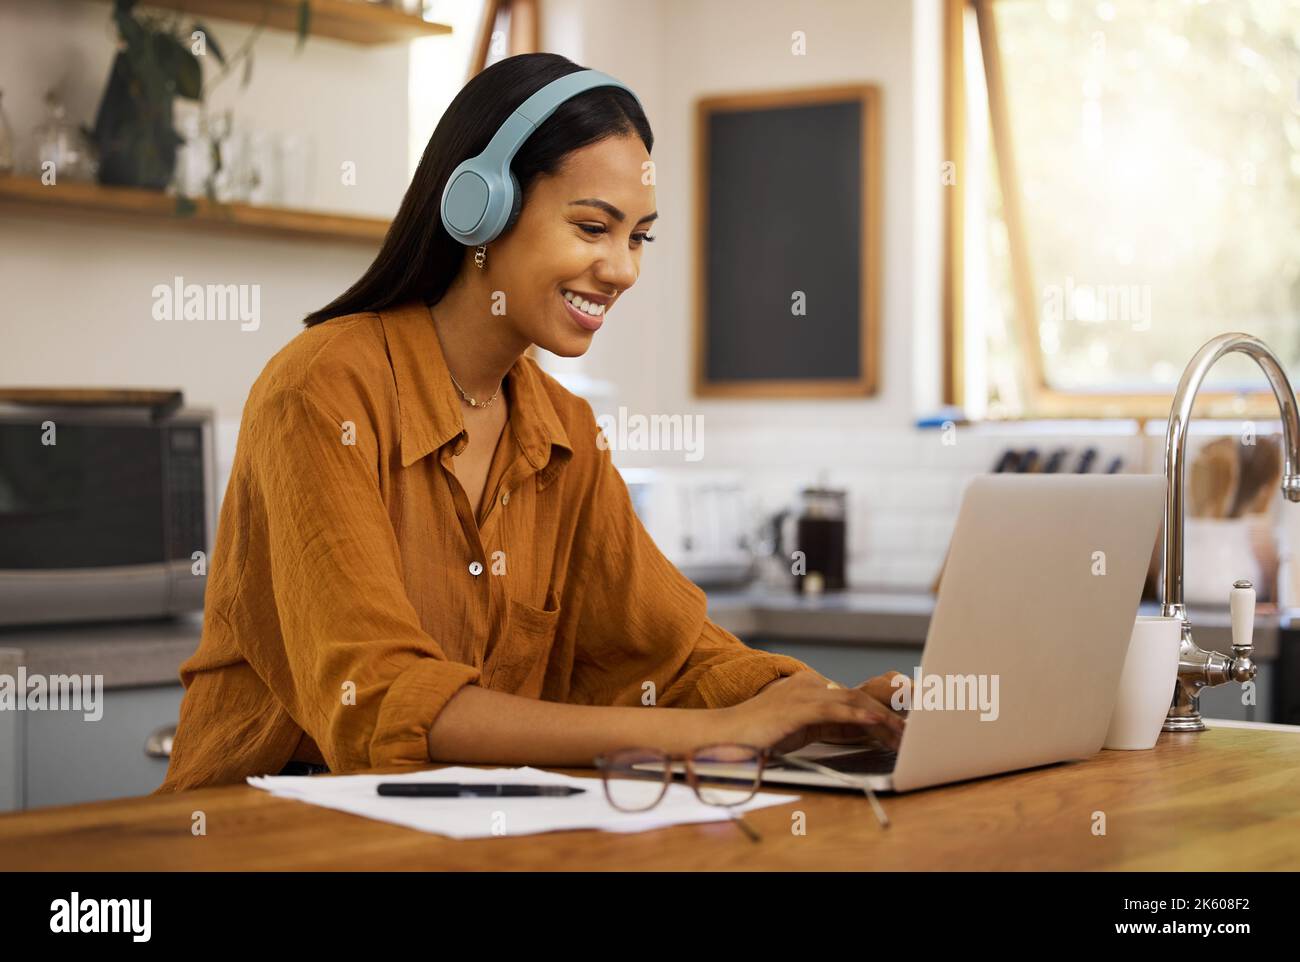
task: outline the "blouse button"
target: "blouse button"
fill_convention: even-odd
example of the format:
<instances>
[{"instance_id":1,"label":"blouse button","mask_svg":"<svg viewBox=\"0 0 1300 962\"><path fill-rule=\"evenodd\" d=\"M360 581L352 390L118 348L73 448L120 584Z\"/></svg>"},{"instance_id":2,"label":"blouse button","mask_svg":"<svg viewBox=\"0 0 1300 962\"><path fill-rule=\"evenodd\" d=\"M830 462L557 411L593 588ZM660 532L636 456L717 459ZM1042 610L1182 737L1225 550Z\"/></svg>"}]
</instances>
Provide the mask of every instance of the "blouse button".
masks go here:
<instances>
[{"instance_id":1,"label":"blouse button","mask_svg":"<svg viewBox=\"0 0 1300 962\"><path fill-rule=\"evenodd\" d=\"M483 566L477 559L469 564L468 569L471 574L476 577L480 575L483 570Z\"/></svg>"},{"instance_id":2,"label":"blouse button","mask_svg":"<svg viewBox=\"0 0 1300 962\"><path fill-rule=\"evenodd\" d=\"M510 495L508 491L503 493L501 498L501 502L503 506L508 505Z\"/></svg>"}]
</instances>

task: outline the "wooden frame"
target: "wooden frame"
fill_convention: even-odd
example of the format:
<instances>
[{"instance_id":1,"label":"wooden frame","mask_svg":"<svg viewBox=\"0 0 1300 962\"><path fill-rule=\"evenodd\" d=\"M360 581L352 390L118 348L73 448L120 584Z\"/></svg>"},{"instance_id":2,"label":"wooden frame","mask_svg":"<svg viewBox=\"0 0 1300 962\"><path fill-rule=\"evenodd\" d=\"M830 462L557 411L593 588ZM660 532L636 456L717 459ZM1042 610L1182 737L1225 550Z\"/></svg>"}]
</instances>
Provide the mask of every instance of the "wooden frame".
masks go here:
<instances>
[{"instance_id":1,"label":"wooden frame","mask_svg":"<svg viewBox=\"0 0 1300 962\"><path fill-rule=\"evenodd\" d=\"M721 398L813 398L870 396L878 392L881 284L881 89L872 83L803 89L726 94L699 99L696 104L695 133L695 234L693 332L695 396ZM860 215L862 250L859 274L860 332L859 376L854 379L773 379L749 381L710 381L707 376L705 317L707 282L704 253L708 236L708 189L709 143L707 138L709 115L718 112L799 106L849 100L859 100L863 111L860 149L865 172Z\"/></svg>"},{"instance_id":2,"label":"wooden frame","mask_svg":"<svg viewBox=\"0 0 1300 962\"><path fill-rule=\"evenodd\" d=\"M486 67L493 31L500 12L505 9L509 17L508 56L539 51L540 12L537 0L485 0L482 12L475 51L470 60L467 83ZM536 360L538 356L536 345L530 344L525 350L526 355Z\"/></svg>"},{"instance_id":3,"label":"wooden frame","mask_svg":"<svg viewBox=\"0 0 1300 962\"><path fill-rule=\"evenodd\" d=\"M964 344L960 338L959 324L952 321L962 317L964 281L964 238L965 172L964 168L965 146L964 26L965 0L944 0L943 17L943 42L945 73L943 90L944 106L944 155L954 174L951 184L944 180L944 260L941 298L944 322L942 326L941 399L945 405L960 404L965 395L964 370Z\"/></svg>"},{"instance_id":4,"label":"wooden frame","mask_svg":"<svg viewBox=\"0 0 1300 962\"><path fill-rule=\"evenodd\" d=\"M540 52L540 0L510 0L510 33L509 48L511 55Z\"/></svg>"},{"instance_id":5,"label":"wooden frame","mask_svg":"<svg viewBox=\"0 0 1300 962\"><path fill-rule=\"evenodd\" d=\"M492 35L499 10L504 0L485 0L482 12L475 52L470 61L467 78L467 82L479 73L485 68L490 48Z\"/></svg>"},{"instance_id":6,"label":"wooden frame","mask_svg":"<svg viewBox=\"0 0 1300 962\"><path fill-rule=\"evenodd\" d=\"M504 12L508 19L507 56L537 52L540 48L540 12L537 0L485 0L475 52L470 61L467 82L486 67L493 31L500 14Z\"/></svg>"},{"instance_id":7,"label":"wooden frame","mask_svg":"<svg viewBox=\"0 0 1300 962\"><path fill-rule=\"evenodd\" d=\"M945 65L944 97L946 154L957 168L957 184L949 188L945 213L942 379L945 403L963 406L967 387L963 377L964 196L966 132L966 98L964 45L965 11L973 10L977 20L987 88L995 164L1001 186L1010 251L1015 320L1026 346L1025 357L1026 418L1134 418L1140 421L1168 418L1172 393L1071 392L1049 386L1038 345L1039 316L1029 252L1030 240L1025 223L1007 96L993 7L999 0L944 0L944 39ZM1197 414L1235 418L1276 418L1276 403L1270 390L1263 384L1258 392L1201 391L1196 404Z\"/></svg>"}]
</instances>

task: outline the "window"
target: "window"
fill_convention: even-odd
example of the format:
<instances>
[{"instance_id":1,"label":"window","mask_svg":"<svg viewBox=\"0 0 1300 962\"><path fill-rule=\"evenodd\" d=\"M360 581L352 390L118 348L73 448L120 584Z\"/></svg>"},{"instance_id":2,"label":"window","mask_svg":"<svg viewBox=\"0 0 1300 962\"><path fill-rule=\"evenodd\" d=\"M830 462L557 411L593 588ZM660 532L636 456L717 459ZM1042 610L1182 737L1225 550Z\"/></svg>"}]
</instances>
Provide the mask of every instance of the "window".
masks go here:
<instances>
[{"instance_id":1,"label":"window","mask_svg":"<svg viewBox=\"0 0 1300 962\"><path fill-rule=\"evenodd\" d=\"M1070 415L1164 417L1182 369L1200 345L1216 334L1237 329L1260 337L1279 355L1295 383L1300 355L1300 3L1269 0L948 0L946 47L949 157L948 340L946 391L975 418ZM1212 371L1203 393L1215 413L1276 417L1275 404L1260 371L1247 357L1229 356Z\"/></svg>"},{"instance_id":2,"label":"window","mask_svg":"<svg viewBox=\"0 0 1300 962\"><path fill-rule=\"evenodd\" d=\"M408 155L409 170L413 174L439 118L466 82L485 67L509 56L538 50L538 10L536 0L426 0L424 19L450 24L451 34L417 39L411 46L408 92L410 133Z\"/></svg>"}]
</instances>

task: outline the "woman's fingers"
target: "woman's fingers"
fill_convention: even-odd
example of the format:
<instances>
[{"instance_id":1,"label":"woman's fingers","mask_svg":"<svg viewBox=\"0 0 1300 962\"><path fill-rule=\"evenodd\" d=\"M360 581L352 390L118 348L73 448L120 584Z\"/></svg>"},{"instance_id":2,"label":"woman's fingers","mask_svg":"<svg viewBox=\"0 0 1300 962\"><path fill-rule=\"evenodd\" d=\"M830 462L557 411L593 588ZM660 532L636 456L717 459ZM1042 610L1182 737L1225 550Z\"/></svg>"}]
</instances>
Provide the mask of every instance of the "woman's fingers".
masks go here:
<instances>
[{"instance_id":1,"label":"woman's fingers","mask_svg":"<svg viewBox=\"0 0 1300 962\"><path fill-rule=\"evenodd\" d=\"M861 688L843 690L844 694L853 699L853 703L859 707L879 716L881 724L900 735L904 726L904 718L890 709L887 702L883 702Z\"/></svg>"},{"instance_id":2,"label":"woman's fingers","mask_svg":"<svg viewBox=\"0 0 1300 962\"><path fill-rule=\"evenodd\" d=\"M893 749L898 746L904 726L904 718L891 710L886 700L872 694L887 695L880 683L888 684L888 675L873 680L874 687L845 688L809 669L770 683L751 699L731 709L723 709L735 722L736 740L772 746L779 751L792 751L812 741L823 740L821 733L832 739L860 743L873 739Z\"/></svg>"},{"instance_id":3,"label":"woman's fingers","mask_svg":"<svg viewBox=\"0 0 1300 962\"><path fill-rule=\"evenodd\" d=\"M879 687L882 680L887 687L889 676L882 676L856 688L844 688L832 681L812 672L791 676L790 681L797 679L802 690L797 697L814 707L813 712L825 711L831 713L810 721L840 721L851 724L868 724L879 723L901 734L904 720L888 707L888 700L875 697L865 685L875 683L878 693L885 694ZM841 706L842 711L834 706Z\"/></svg>"},{"instance_id":4,"label":"woman's fingers","mask_svg":"<svg viewBox=\"0 0 1300 962\"><path fill-rule=\"evenodd\" d=\"M869 712L874 717L873 722L868 724L868 730L874 737L892 749L896 749L900 742L905 723L901 716L892 711L889 707L862 689L844 689L843 694L849 698L857 710Z\"/></svg>"},{"instance_id":5,"label":"woman's fingers","mask_svg":"<svg viewBox=\"0 0 1300 962\"><path fill-rule=\"evenodd\" d=\"M884 674L871 678L857 686L857 690L865 691L878 701L889 706L896 711L902 711L910 702L911 678L897 671L889 671Z\"/></svg>"},{"instance_id":6,"label":"woman's fingers","mask_svg":"<svg viewBox=\"0 0 1300 962\"><path fill-rule=\"evenodd\" d=\"M867 734L895 749L900 741L904 720L864 692L854 689L842 689L827 692L809 706L808 722L813 725L826 726L844 726L844 730L855 730L861 735Z\"/></svg>"},{"instance_id":7,"label":"woman's fingers","mask_svg":"<svg viewBox=\"0 0 1300 962\"><path fill-rule=\"evenodd\" d=\"M903 717L892 711L886 700L875 697L865 684L856 688L846 688L812 671L792 675L782 681L788 686L790 707L794 709L787 718L798 726L790 741L802 738L806 741L818 740L818 732L825 730L837 732L836 737L855 740L864 740L871 737L891 748L897 748L905 723ZM876 693L886 696L889 675L870 680Z\"/></svg>"}]
</instances>

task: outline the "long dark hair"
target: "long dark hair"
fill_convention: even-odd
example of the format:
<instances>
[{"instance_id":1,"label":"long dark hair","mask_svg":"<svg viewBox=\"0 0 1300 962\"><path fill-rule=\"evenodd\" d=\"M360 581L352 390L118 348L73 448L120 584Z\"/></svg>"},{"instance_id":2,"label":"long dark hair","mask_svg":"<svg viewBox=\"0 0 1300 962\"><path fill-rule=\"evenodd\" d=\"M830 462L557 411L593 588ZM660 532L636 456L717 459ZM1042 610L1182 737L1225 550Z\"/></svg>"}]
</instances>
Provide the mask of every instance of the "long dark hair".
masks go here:
<instances>
[{"instance_id":1,"label":"long dark hair","mask_svg":"<svg viewBox=\"0 0 1300 962\"><path fill-rule=\"evenodd\" d=\"M557 54L535 53L510 57L490 66L471 79L450 104L431 137L378 255L362 277L337 299L303 319L309 327L343 315L380 310L418 298L432 304L440 300L456 276L468 249L449 235L440 220L440 198L450 173L464 160L481 152L499 127L526 98L551 81L584 68ZM637 99L618 87L593 88L564 102L524 143L510 164L524 195L536 175L556 173L568 153L609 137L635 132L650 152L654 137Z\"/></svg>"}]
</instances>

